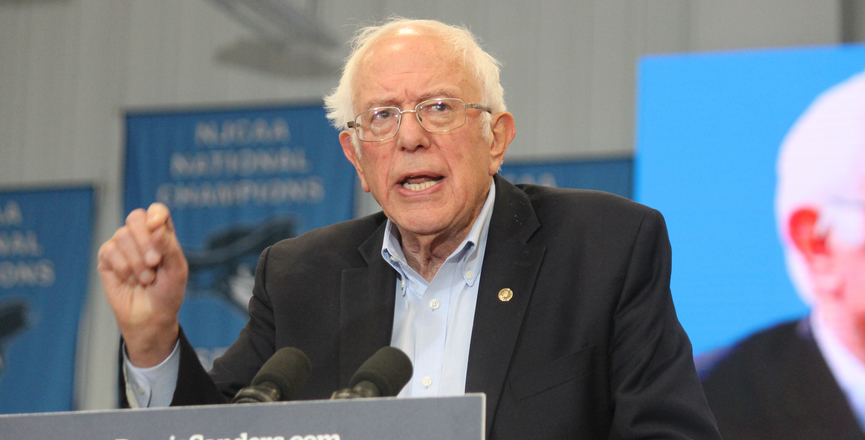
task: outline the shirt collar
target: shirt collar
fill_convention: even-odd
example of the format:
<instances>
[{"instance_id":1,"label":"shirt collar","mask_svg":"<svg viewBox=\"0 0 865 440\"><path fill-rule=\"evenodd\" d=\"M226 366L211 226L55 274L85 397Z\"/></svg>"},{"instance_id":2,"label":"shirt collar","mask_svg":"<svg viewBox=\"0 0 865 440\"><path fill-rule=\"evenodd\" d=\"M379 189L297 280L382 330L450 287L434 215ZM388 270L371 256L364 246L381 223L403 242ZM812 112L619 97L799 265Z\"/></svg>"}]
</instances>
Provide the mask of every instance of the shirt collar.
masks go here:
<instances>
[{"instance_id":1,"label":"shirt collar","mask_svg":"<svg viewBox=\"0 0 865 440\"><path fill-rule=\"evenodd\" d=\"M479 244L484 243L487 236L495 199L495 183L493 182L490 187L486 200L478 217L473 224L472 228L467 236L448 258L454 258L462 253L468 251L464 258L465 264L464 277L469 285L473 285L478 278L480 261ZM402 275L404 270L412 270L407 265L404 254L398 239L396 226L388 219L387 221L381 253L383 259ZM466 273L470 273L474 276L468 277Z\"/></svg>"}]
</instances>

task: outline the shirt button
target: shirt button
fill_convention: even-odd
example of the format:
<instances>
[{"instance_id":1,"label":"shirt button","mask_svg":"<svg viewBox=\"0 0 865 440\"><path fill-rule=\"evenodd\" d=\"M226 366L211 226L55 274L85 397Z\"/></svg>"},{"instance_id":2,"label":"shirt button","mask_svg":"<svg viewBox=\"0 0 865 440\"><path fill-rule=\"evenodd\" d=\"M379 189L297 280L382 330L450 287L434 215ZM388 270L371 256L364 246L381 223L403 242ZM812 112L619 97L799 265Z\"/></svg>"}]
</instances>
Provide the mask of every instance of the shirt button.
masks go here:
<instances>
[{"instance_id":1,"label":"shirt button","mask_svg":"<svg viewBox=\"0 0 865 440\"><path fill-rule=\"evenodd\" d=\"M432 310L435 310L439 308L440 307L440 303L438 300L434 299L430 301L429 305Z\"/></svg>"},{"instance_id":2,"label":"shirt button","mask_svg":"<svg viewBox=\"0 0 865 440\"><path fill-rule=\"evenodd\" d=\"M425 387L429 387L432 383L432 379L429 377L427 376L422 379L422 383Z\"/></svg>"},{"instance_id":3,"label":"shirt button","mask_svg":"<svg viewBox=\"0 0 865 440\"><path fill-rule=\"evenodd\" d=\"M467 271L465 275L466 277L470 279L474 277L474 275L472 271Z\"/></svg>"}]
</instances>

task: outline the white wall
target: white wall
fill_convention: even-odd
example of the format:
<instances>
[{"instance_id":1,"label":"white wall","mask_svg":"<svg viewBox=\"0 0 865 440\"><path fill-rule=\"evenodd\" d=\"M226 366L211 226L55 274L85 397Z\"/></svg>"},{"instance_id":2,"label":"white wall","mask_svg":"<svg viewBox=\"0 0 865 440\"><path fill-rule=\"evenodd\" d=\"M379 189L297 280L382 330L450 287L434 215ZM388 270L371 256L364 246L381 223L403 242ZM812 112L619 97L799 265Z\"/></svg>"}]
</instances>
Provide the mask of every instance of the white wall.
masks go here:
<instances>
[{"instance_id":1,"label":"white wall","mask_svg":"<svg viewBox=\"0 0 865 440\"><path fill-rule=\"evenodd\" d=\"M121 221L122 112L134 108L316 100L337 84L338 61L345 51L323 56L298 48L284 52L259 45L251 33L206 0L0 0L0 187L67 182L92 182L99 187L99 212L93 255ZM865 0L562 0L539 2L512 0L320 0L316 15L345 41L359 24L391 14L435 19L468 25L502 63L506 100L517 121L518 136L509 153L509 159L625 155L633 152L636 63L641 54L836 43L841 40L842 24L859 20L842 20L842 6ZM84 323L79 361L79 406L90 410L114 405L117 331L103 298L94 267L90 302ZM861 28L843 35L865 35Z\"/></svg>"}]
</instances>

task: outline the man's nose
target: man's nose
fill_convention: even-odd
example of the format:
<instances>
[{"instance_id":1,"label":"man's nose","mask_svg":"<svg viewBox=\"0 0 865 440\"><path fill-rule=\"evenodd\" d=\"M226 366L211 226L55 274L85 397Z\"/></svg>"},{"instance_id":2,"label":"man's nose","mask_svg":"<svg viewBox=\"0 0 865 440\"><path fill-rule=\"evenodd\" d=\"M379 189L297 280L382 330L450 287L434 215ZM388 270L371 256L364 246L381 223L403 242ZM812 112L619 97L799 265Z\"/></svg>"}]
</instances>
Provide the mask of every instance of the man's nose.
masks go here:
<instances>
[{"instance_id":1,"label":"man's nose","mask_svg":"<svg viewBox=\"0 0 865 440\"><path fill-rule=\"evenodd\" d=\"M418 148L424 148L429 145L428 132L421 124L418 118L418 114L415 109L402 112L401 119L401 126L398 135L398 146L407 150L412 151Z\"/></svg>"}]
</instances>

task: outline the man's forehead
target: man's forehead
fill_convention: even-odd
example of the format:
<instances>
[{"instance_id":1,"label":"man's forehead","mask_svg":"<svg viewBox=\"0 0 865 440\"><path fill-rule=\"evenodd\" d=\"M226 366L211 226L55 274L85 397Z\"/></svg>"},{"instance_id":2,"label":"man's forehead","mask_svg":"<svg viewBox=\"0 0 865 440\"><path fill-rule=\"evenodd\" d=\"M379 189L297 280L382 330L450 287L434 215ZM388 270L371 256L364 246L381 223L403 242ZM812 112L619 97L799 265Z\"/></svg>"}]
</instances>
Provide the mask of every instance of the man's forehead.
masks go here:
<instances>
[{"instance_id":1,"label":"man's forehead","mask_svg":"<svg viewBox=\"0 0 865 440\"><path fill-rule=\"evenodd\" d=\"M355 104L363 108L374 106L388 106L408 102L418 102L438 97L454 97L467 99L466 94L473 94L477 87L476 82L466 68L462 58L456 56L448 45L439 38L431 35L417 33L409 27L404 34L395 34L376 42L363 59L354 78Z\"/></svg>"},{"instance_id":2,"label":"man's forehead","mask_svg":"<svg viewBox=\"0 0 865 440\"><path fill-rule=\"evenodd\" d=\"M441 69L446 66L452 68L444 70L463 70L464 61L455 54L453 46L437 35L427 32L422 33L411 29L406 29L406 33L396 33L382 38L372 44L362 59L359 68L361 74L382 71L390 71L397 66L402 66L396 68L430 68Z\"/></svg>"},{"instance_id":3,"label":"man's forehead","mask_svg":"<svg viewBox=\"0 0 865 440\"><path fill-rule=\"evenodd\" d=\"M368 96L366 101L359 103L367 107L394 106L398 106L406 101L410 103L418 103L432 99L439 98L462 98L462 93L455 87L448 87L446 88L438 88L429 92L411 93L406 100L403 94L387 93L376 96Z\"/></svg>"}]
</instances>

